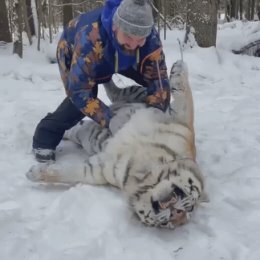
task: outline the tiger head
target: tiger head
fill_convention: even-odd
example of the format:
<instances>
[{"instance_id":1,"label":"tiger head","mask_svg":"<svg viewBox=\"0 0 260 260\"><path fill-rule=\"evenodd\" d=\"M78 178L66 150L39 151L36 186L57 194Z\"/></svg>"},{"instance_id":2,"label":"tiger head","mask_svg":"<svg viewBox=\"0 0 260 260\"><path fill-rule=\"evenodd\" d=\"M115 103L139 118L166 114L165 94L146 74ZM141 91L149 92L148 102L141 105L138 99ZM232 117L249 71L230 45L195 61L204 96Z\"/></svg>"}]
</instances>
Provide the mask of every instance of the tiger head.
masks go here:
<instances>
[{"instance_id":1,"label":"tiger head","mask_svg":"<svg viewBox=\"0 0 260 260\"><path fill-rule=\"evenodd\" d=\"M144 184L139 183L138 188L134 194L130 198L130 203L137 215L144 224L151 226L169 228L173 228L187 222L196 207L203 192L203 178L197 164L193 161L189 159L184 159L178 160L153 168L155 169L150 173L156 177L156 182L142 183Z\"/></svg>"}]
</instances>

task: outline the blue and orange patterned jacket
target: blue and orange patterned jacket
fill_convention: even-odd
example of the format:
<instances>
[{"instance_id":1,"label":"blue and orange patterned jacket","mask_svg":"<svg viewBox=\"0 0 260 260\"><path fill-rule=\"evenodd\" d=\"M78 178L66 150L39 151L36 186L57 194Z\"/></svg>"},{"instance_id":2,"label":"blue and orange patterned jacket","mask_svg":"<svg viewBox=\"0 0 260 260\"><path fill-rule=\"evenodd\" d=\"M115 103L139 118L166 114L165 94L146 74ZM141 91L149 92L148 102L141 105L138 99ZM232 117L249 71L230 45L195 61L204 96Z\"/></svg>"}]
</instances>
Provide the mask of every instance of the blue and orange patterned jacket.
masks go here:
<instances>
[{"instance_id":1,"label":"blue and orange patterned jacket","mask_svg":"<svg viewBox=\"0 0 260 260\"><path fill-rule=\"evenodd\" d=\"M57 58L61 75L67 94L77 108L87 116L91 118L104 127L108 127L111 116L110 109L97 96L97 85L109 81L113 74L127 69L133 67L140 72L143 77L145 87L147 87L147 97L146 102L148 106L156 107L164 111L167 109L170 101L170 88L162 45L157 32L154 28L149 36L147 37L145 45L141 47L137 50L136 55L127 55L120 49L112 31L112 17L121 0L107 0L104 7L83 14L72 20L64 30L57 48Z\"/></svg>"}]
</instances>

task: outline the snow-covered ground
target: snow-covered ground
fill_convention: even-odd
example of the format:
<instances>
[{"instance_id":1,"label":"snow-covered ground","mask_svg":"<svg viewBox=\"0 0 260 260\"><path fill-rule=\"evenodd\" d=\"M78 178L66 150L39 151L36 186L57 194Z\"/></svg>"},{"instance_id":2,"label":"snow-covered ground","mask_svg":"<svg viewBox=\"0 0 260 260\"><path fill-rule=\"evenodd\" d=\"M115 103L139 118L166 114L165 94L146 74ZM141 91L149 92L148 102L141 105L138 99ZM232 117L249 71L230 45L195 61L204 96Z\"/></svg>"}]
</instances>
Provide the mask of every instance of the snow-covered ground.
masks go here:
<instances>
[{"instance_id":1,"label":"snow-covered ground","mask_svg":"<svg viewBox=\"0 0 260 260\"><path fill-rule=\"evenodd\" d=\"M184 59L188 65L195 106L195 124L198 161L205 175L210 202L200 206L190 223L174 230L163 230L146 227L133 217L120 191L113 188L78 185L69 189L63 186L49 186L30 183L23 175L34 162L31 152L31 141L36 124L49 111L53 111L65 96L56 64L49 64L46 55L47 50L38 53L35 48L26 48L23 61L12 55L10 46L0 47L0 260L7 260L99 260L135 259L150 260L169 259L186 260L260 260L260 254L260 128L260 59L254 57L234 55L230 50L244 43L249 34L241 22L234 22L231 27L226 24L219 27L217 48L209 48L203 49L196 47L184 50ZM177 38L183 39L184 32L176 31L169 32L164 45L169 69L180 56ZM71 147L63 143L59 148L58 158L70 152ZM251 28L259 28L259 22L246 25ZM99 93L107 101L102 86Z\"/></svg>"}]
</instances>

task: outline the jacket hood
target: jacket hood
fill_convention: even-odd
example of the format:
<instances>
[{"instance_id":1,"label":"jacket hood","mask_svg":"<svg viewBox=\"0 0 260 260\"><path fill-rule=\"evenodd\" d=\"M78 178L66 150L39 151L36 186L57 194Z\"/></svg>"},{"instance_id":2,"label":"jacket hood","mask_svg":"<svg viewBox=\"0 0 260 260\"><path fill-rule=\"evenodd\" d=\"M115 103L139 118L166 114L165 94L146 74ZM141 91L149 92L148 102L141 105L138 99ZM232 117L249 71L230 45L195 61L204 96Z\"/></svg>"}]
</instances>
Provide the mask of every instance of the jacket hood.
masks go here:
<instances>
[{"instance_id":1,"label":"jacket hood","mask_svg":"<svg viewBox=\"0 0 260 260\"><path fill-rule=\"evenodd\" d=\"M113 37L112 30L112 22L114 14L117 8L120 4L123 1L121 0L106 0L103 10L102 14L101 15L101 20L102 24L107 32L109 36L109 37Z\"/></svg>"}]
</instances>

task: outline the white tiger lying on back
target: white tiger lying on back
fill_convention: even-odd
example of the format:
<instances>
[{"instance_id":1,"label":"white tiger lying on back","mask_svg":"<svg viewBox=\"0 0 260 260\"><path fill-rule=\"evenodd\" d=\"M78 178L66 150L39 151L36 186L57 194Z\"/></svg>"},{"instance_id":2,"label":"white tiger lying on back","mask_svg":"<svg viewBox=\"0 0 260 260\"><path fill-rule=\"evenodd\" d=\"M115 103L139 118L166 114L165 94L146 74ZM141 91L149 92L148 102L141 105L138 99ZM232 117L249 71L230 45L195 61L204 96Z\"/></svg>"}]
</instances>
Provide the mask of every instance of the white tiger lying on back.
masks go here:
<instances>
[{"instance_id":1,"label":"white tiger lying on back","mask_svg":"<svg viewBox=\"0 0 260 260\"><path fill-rule=\"evenodd\" d=\"M82 145L89 155L86 161L76 165L71 165L61 160L49 165L43 164L33 166L27 174L28 178L33 181L56 182L74 184L78 183L99 184L110 184L118 187L125 192L134 211L143 223L153 226L173 228L178 225L186 223L203 193L203 178L195 159L195 151L193 121L193 105L191 91L188 83L187 72L182 61L178 61L171 69L170 82L174 100L171 105L173 107L164 113L154 108L145 109L143 104L129 103L115 106L114 110L116 114L114 118L117 128L111 129L114 136L110 138L106 129L102 129L95 123L91 121L85 121L83 125L78 125L66 133L67 138ZM132 97L128 98L117 88L112 95L108 85L108 96L113 95L118 99L121 94L121 101L130 102ZM138 91L146 91L143 87L138 87ZM140 95L140 100L146 95Z\"/></svg>"}]
</instances>

